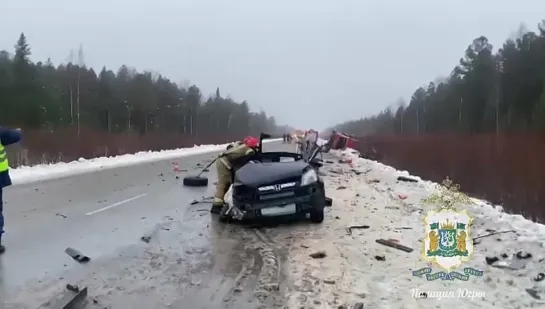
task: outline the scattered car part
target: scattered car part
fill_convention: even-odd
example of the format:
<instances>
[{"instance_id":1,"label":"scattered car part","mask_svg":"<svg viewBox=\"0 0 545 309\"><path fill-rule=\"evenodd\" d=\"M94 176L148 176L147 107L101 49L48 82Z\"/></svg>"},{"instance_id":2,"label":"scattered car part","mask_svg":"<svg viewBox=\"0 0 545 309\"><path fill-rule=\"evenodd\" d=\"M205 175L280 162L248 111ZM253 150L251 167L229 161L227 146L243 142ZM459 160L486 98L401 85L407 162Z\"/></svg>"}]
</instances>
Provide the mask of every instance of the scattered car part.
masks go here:
<instances>
[{"instance_id":1,"label":"scattered car part","mask_svg":"<svg viewBox=\"0 0 545 309\"><path fill-rule=\"evenodd\" d=\"M376 242L383 245L393 248L409 253L413 251L415 251L411 248L392 241L390 240L381 239L377 239Z\"/></svg>"},{"instance_id":2,"label":"scattered car part","mask_svg":"<svg viewBox=\"0 0 545 309\"><path fill-rule=\"evenodd\" d=\"M79 287L76 285L67 284L66 287L67 290L77 293L79 292Z\"/></svg>"},{"instance_id":3,"label":"scattered car part","mask_svg":"<svg viewBox=\"0 0 545 309\"><path fill-rule=\"evenodd\" d=\"M532 297L537 300L541 300L542 299L537 290L532 288L533 289L525 289L526 292Z\"/></svg>"},{"instance_id":4,"label":"scattered car part","mask_svg":"<svg viewBox=\"0 0 545 309\"><path fill-rule=\"evenodd\" d=\"M183 184L184 186L197 187L201 187L208 186L208 178L200 176L206 171L207 171L210 166L216 162L217 158L213 160L196 176L188 176L183 178Z\"/></svg>"},{"instance_id":5,"label":"scattered car part","mask_svg":"<svg viewBox=\"0 0 545 309\"><path fill-rule=\"evenodd\" d=\"M527 252L522 251L518 251L520 252L517 252L515 256L519 259L528 259L532 257L532 254Z\"/></svg>"},{"instance_id":6,"label":"scattered car part","mask_svg":"<svg viewBox=\"0 0 545 309\"><path fill-rule=\"evenodd\" d=\"M399 181L410 182L418 182L418 180L416 179L404 176L400 176L396 179Z\"/></svg>"},{"instance_id":7,"label":"scattered car part","mask_svg":"<svg viewBox=\"0 0 545 309\"><path fill-rule=\"evenodd\" d=\"M327 255L325 251L318 251L316 252L315 252L309 255L312 258L317 259L321 258L325 258Z\"/></svg>"},{"instance_id":8,"label":"scattered car part","mask_svg":"<svg viewBox=\"0 0 545 309\"><path fill-rule=\"evenodd\" d=\"M200 201L196 200L196 199L191 202L190 205L193 205L201 203L213 203L213 197L204 197L204 195Z\"/></svg>"},{"instance_id":9,"label":"scattered car part","mask_svg":"<svg viewBox=\"0 0 545 309\"><path fill-rule=\"evenodd\" d=\"M65 249L65 253L66 253L75 260L80 263L86 263L90 261L92 259L79 251L73 248L69 247Z\"/></svg>"},{"instance_id":10,"label":"scattered car part","mask_svg":"<svg viewBox=\"0 0 545 309\"><path fill-rule=\"evenodd\" d=\"M355 229L368 229L371 227L367 225L359 225L357 226L350 226L346 229L347 233L347 235L352 235L352 230Z\"/></svg>"},{"instance_id":11,"label":"scattered car part","mask_svg":"<svg viewBox=\"0 0 545 309\"><path fill-rule=\"evenodd\" d=\"M500 260L499 258L495 257L485 257L485 262L486 260L487 265L491 265Z\"/></svg>"}]
</instances>

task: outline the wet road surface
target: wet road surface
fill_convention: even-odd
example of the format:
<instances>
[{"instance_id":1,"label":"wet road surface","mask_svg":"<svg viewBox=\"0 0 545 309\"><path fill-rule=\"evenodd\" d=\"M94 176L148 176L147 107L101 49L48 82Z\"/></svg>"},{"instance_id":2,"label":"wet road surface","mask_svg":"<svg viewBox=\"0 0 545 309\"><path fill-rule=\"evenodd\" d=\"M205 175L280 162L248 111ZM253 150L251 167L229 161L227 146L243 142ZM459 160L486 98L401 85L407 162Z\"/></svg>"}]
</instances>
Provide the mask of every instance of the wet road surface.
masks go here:
<instances>
[{"instance_id":1,"label":"wet road surface","mask_svg":"<svg viewBox=\"0 0 545 309\"><path fill-rule=\"evenodd\" d=\"M69 283L89 287L90 308L281 308L285 258L284 246L275 243L263 230L220 224L208 212L210 204L189 205L192 200L212 195L216 178L213 166L207 174L211 184L204 188L189 188L181 186L182 176L198 172L197 164L205 165L218 153L211 153L177 159L101 171L31 184L10 187L4 192L6 224L5 244L9 250L0 259L0 298L4 303L4 308L37 308ZM93 260L87 264L78 264L63 252L68 247L76 248ZM265 151L282 150L291 152L295 146L278 143L264 144ZM172 162L177 162L180 169L188 172L173 173ZM147 244L139 239L147 234L152 239Z\"/></svg>"}]
</instances>

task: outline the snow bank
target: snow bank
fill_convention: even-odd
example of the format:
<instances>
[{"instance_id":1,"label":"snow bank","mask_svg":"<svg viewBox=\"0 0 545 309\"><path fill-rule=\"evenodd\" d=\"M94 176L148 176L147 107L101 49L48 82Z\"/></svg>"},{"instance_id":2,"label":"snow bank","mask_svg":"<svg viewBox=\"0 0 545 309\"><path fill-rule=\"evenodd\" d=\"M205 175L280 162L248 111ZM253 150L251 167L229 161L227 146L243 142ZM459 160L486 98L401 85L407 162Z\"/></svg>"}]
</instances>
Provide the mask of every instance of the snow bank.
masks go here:
<instances>
[{"instance_id":1,"label":"snow bank","mask_svg":"<svg viewBox=\"0 0 545 309\"><path fill-rule=\"evenodd\" d=\"M453 308L525 308L545 306L545 280L537 282L534 278L545 271L544 258L545 226L526 220L522 216L506 214L500 207L493 207L483 201L475 200L475 204L464 206L473 217L472 237L487 234L491 231L516 230L516 233L507 233L484 238L476 245L472 259L463 265L485 271L482 277L471 276L469 281L430 281L412 275L412 271L431 266L420 257L424 235L423 216L435 206L422 205L421 200L429 195L436 185L413 176L418 182L397 181L397 177L409 174L375 162L359 158L356 151L349 149L343 152L331 151L338 157L353 159L352 165L335 163L325 164L323 168L328 195L333 198L334 204L322 225L313 226L301 235L293 235L290 253L289 272L294 281L288 296L290 308L342 308L358 302L364 303L366 308ZM496 257L505 265L512 261L525 266L521 269L513 270L487 265L485 257ZM375 242L379 238L392 239L415 250L410 253L387 247ZM519 250L533 254L530 259L518 260L513 257ZM328 255L321 259L312 259L309 254L323 250ZM369 229L353 229L351 234L346 230L349 226L369 225ZM422 292L427 292L428 298L416 298ZM433 266L434 273L440 270ZM531 297L528 288L536 297Z\"/></svg>"},{"instance_id":2,"label":"snow bank","mask_svg":"<svg viewBox=\"0 0 545 309\"><path fill-rule=\"evenodd\" d=\"M79 160L66 163L44 164L32 166L23 166L10 170L11 177L14 184L19 184L56 178L95 171L101 169L108 169L149 162L203 154L224 150L229 143L217 145L201 145L188 148L183 148L171 150L139 152L134 154L128 154L111 157L101 157L89 159L80 158ZM280 141L282 139L271 139L262 142L267 143Z\"/></svg>"}]
</instances>

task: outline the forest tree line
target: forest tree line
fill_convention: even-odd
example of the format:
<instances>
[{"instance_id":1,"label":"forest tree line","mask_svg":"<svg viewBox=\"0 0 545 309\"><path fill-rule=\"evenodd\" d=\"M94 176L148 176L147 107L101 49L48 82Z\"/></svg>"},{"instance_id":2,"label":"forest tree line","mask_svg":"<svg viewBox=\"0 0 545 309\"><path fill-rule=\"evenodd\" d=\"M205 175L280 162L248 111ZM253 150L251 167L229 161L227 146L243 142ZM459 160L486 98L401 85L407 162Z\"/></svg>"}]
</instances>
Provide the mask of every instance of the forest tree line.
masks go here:
<instances>
[{"instance_id":1,"label":"forest tree line","mask_svg":"<svg viewBox=\"0 0 545 309\"><path fill-rule=\"evenodd\" d=\"M541 22L535 32L525 30L522 26L516 38L506 40L502 47L496 52L485 36L476 37L467 48L463 56L447 78L440 82L430 82L427 86L416 88L407 105L402 98L394 108L389 108L375 116L350 121L337 125L334 129L361 136L371 134L412 134L454 132L467 133L501 132L512 131L524 132L545 130L545 22Z\"/></svg>"},{"instance_id":2,"label":"forest tree line","mask_svg":"<svg viewBox=\"0 0 545 309\"><path fill-rule=\"evenodd\" d=\"M30 61L31 49L23 32L16 43L14 53L0 50L0 125L5 126L53 131L58 128L72 127L79 132L85 128L104 131L110 133L126 133L145 134L149 132L164 132L184 134L194 136L220 134L227 136L258 134L263 131L276 133L277 128L274 117L268 117L265 112L255 113L250 111L247 101L237 102L228 97L222 97L218 88L213 96L205 98L196 85L183 87L163 76L149 72L139 72L124 65L114 72L104 67L98 73L85 65L81 46L77 54L71 52L67 63L54 66L50 59L34 63Z\"/></svg>"}]
</instances>

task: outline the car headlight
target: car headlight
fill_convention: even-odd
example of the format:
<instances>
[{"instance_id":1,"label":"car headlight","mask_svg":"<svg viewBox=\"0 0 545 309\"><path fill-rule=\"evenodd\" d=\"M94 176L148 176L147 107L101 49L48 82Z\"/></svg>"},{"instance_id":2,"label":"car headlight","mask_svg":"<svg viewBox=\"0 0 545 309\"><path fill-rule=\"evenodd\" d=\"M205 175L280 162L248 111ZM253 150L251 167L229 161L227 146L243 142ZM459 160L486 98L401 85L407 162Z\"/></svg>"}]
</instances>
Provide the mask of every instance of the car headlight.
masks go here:
<instances>
[{"instance_id":1,"label":"car headlight","mask_svg":"<svg viewBox=\"0 0 545 309\"><path fill-rule=\"evenodd\" d=\"M301 186L309 185L317 181L318 181L318 176L315 170L314 169L310 169L302 175L301 180Z\"/></svg>"}]
</instances>

